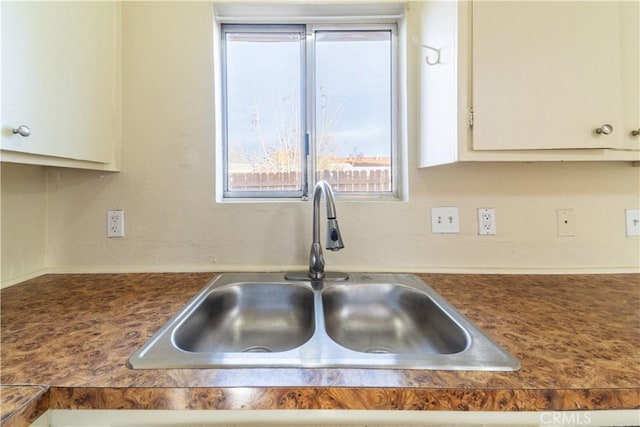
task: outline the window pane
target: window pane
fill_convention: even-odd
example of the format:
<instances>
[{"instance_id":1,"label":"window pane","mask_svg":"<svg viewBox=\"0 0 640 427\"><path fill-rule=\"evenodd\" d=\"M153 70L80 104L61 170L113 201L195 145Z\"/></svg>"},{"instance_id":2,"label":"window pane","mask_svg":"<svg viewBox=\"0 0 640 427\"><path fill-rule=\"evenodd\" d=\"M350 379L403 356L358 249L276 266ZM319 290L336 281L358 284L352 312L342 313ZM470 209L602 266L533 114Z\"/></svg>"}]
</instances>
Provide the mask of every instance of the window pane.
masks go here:
<instances>
[{"instance_id":1,"label":"window pane","mask_svg":"<svg viewBox=\"0 0 640 427\"><path fill-rule=\"evenodd\" d=\"M392 150L393 146L392 129L392 73L391 30L371 31L332 31L316 31L316 74L315 97L316 167L318 179L326 179L337 192L392 192Z\"/></svg>"},{"instance_id":2,"label":"window pane","mask_svg":"<svg viewBox=\"0 0 640 427\"><path fill-rule=\"evenodd\" d=\"M230 30L225 32L226 74L226 131L227 191L302 191L302 166L301 152L303 128L302 113L302 31L270 30L236 31Z\"/></svg>"}]
</instances>

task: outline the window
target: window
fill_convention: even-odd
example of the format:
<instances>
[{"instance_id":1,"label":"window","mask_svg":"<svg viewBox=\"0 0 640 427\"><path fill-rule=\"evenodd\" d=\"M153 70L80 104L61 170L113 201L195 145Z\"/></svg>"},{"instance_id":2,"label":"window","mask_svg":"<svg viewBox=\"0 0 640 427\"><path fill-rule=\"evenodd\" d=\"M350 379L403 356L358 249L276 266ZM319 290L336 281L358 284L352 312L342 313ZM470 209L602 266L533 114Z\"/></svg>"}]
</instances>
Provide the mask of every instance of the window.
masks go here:
<instances>
[{"instance_id":1,"label":"window","mask_svg":"<svg viewBox=\"0 0 640 427\"><path fill-rule=\"evenodd\" d=\"M336 193L379 198L394 198L398 197L397 88L396 70L397 54L397 27L395 23L373 24L341 24L222 24L220 28L221 52L221 76L222 170L223 192L225 198L305 198L316 181L323 179L328 181Z\"/></svg>"}]
</instances>

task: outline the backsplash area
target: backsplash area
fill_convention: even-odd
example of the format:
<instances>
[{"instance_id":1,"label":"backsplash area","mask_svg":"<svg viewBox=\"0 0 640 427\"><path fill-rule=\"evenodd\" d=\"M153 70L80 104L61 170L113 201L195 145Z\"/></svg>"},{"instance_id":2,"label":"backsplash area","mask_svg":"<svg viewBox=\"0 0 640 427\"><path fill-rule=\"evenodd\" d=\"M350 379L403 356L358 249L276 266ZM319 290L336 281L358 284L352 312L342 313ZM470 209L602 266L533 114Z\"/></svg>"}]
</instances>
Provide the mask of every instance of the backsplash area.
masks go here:
<instances>
[{"instance_id":1,"label":"backsplash area","mask_svg":"<svg viewBox=\"0 0 640 427\"><path fill-rule=\"evenodd\" d=\"M526 272L637 271L639 255L637 238L625 236L624 209L638 206L638 169L623 163L558 164L461 164L411 172L410 198L408 202L336 202L346 248L338 253L326 253L327 269L394 271L521 271ZM88 271L281 270L306 264L311 236L311 203L215 203L211 166L202 161L201 169L181 167L170 152L152 162L138 161L118 174L9 165L2 166L2 279L4 283L48 268L54 271ZM429 209L433 206L459 206L460 234L432 234ZM126 238L106 239L106 210L119 207L126 211ZM478 236L476 208L492 207L496 210L497 233L493 236ZM557 236L556 209L573 208L575 213L575 237Z\"/></svg>"}]
</instances>

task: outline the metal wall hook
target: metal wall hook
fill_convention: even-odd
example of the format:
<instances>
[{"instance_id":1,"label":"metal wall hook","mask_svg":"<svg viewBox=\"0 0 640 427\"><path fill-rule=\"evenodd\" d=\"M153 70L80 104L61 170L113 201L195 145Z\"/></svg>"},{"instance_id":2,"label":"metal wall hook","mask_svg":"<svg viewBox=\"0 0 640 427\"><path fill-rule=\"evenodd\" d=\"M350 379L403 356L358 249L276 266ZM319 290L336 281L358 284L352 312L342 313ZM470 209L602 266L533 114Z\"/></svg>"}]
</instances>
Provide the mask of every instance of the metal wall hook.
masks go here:
<instances>
[{"instance_id":1,"label":"metal wall hook","mask_svg":"<svg viewBox=\"0 0 640 427\"><path fill-rule=\"evenodd\" d=\"M413 43L418 45L424 48L428 49L432 51L436 54L435 60L430 60L428 54L425 58L425 62L429 65L436 65L440 63L441 50L424 44L420 43L415 35L412 38Z\"/></svg>"}]
</instances>

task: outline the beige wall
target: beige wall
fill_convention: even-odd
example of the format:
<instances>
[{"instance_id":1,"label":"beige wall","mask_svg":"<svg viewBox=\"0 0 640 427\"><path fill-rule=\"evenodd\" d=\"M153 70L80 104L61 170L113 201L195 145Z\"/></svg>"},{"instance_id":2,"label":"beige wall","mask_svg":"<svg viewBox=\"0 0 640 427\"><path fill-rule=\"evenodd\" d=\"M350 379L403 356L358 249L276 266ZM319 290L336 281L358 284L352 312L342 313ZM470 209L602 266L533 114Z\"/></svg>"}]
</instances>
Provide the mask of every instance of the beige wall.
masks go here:
<instances>
[{"instance_id":1,"label":"beige wall","mask_svg":"<svg viewBox=\"0 0 640 427\"><path fill-rule=\"evenodd\" d=\"M57 271L278 270L306 264L311 228L310 203L215 203L213 76L211 31L212 11L208 2L179 2L139 3L125 2L122 7L123 25L123 133L122 172L117 174L53 168L46 172L47 222L38 217L36 229L47 237L46 265ZM338 202L338 213L346 246L342 252L326 254L329 269L408 271L528 271L532 272L639 271L640 257L639 239L625 237L623 209L640 207L640 169L627 163L519 163L459 164L428 169L415 168L415 116L412 108L409 115L409 202ZM4 180L27 180L23 185L39 188L35 200L44 201L44 179L40 173L25 174L21 167L3 169L2 218L3 282L24 273L19 255L5 261L5 253L24 247L17 240L6 238L7 229L19 233L29 228L19 213L28 210L34 201L23 200L19 186L6 186ZM460 207L461 231L458 235L435 235L430 232L430 207L451 205ZM125 209L126 239L106 239L105 212L113 208ZM479 206L496 208L497 236L477 236L476 210ZM576 237L557 237L555 209L574 208L576 220ZM5 200L12 200L13 215L5 216ZM45 237L39 234L38 253L41 261ZM27 268L40 269L43 261ZM409 104L417 105L412 93ZM416 78L411 71L409 84Z\"/></svg>"},{"instance_id":2,"label":"beige wall","mask_svg":"<svg viewBox=\"0 0 640 427\"><path fill-rule=\"evenodd\" d=\"M11 281L15 282L29 278L42 272L45 267L46 229L46 168L34 166L6 164L2 163L0 167L1 171L1 274L3 285Z\"/></svg>"}]
</instances>

